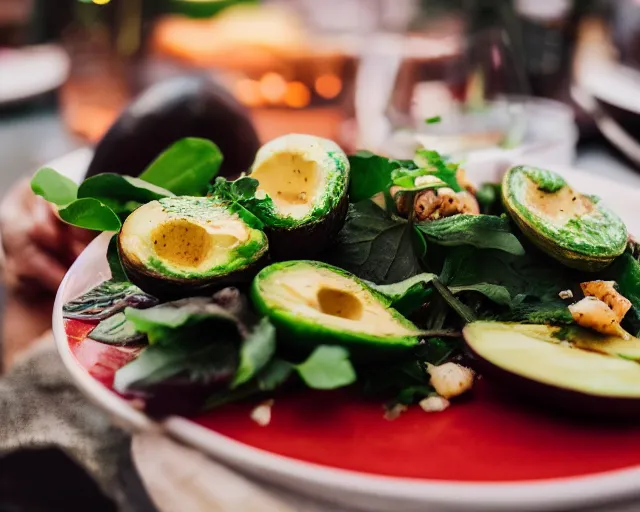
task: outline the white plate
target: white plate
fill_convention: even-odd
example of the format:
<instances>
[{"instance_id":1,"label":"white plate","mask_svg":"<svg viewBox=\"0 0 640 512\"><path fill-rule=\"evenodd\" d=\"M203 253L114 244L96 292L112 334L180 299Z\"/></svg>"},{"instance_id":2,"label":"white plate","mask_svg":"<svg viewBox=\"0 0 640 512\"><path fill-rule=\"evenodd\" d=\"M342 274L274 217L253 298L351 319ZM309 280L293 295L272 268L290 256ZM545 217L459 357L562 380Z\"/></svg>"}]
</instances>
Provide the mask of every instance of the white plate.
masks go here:
<instances>
[{"instance_id":1,"label":"white plate","mask_svg":"<svg viewBox=\"0 0 640 512\"><path fill-rule=\"evenodd\" d=\"M585 89L594 97L621 109L627 111L640 114L640 72L616 62L598 62L594 61L579 75L579 85Z\"/></svg>"},{"instance_id":2,"label":"white plate","mask_svg":"<svg viewBox=\"0 0 640 512\"><path fill-rule=\"evenodd\" d=\"M489 511L538 510L554 510L570 507L592 506L634 496L640 496L640 466L591 476L543 481L496 484L446 482L377 476L325 467L288 458L248 446L215 433L182 418L172 417L160 424L155 423L91 377L78 363L70 350L64 328L62 314L63 304L107 278L109 273L105 255L110 234L102 234L88 247L70 269L58 292L53 315L53 329L58 349L64 363L78 387L96 404L111 414L118 423L132 430L163 429L170 435L242 471L262 479L320 499L329 499L344 506L357 506L367 510L393 510L399 512L421 511L445 508L449 510ZM598 194L623 217L631 231L640 232L640 205L637 201L638 192L615 183L570 169L559 171L572 183L585 192ZM499 177L496 168L474 176L477 181L494 181Z\"/></svg>"},{"instance_id":3,"label":"white plate","mask_svg":"<svg viewBox=\"0 0 640 512\"><path fill-rule=\"evenodd\" d=\"M58 88L66 81L70 68L70 60L67 54L61 47L54 45L43 45L18 49L0 50L0 105L8 105L30 99Z\"/></svg>"}]
</instances>

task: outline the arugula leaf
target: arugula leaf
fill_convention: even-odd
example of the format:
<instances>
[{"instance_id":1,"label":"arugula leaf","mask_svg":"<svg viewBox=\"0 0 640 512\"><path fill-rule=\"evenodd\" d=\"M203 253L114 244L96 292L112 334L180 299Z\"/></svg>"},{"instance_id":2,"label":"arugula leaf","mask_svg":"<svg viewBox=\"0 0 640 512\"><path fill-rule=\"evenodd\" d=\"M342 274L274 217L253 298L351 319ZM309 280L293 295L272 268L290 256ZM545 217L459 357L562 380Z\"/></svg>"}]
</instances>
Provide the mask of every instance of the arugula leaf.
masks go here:
<instances>
[{"instance_id":1,"label":"arugula leaf","mask_svg":"<svg viewBox=\"0 0 640 512\"><path fill-rule=\"evenodd\" d=\"M111 272L111 281L118 282L128 282L129 280L125 272L120 259L118 245L118 235L113 235L110 240L107 252L107 259Z\"/></svg>"},{"instance_id":2,"label":"arugula leaf","mask_svg":"<svg viewBox=\"0 0 640 512\"><path fill-rule=\"evenodd\" d=\"M212 179L216 176L222 163L223 157L218 147L210 140L195 138L186 138L176 142L166 150L140 175L140 179L168 190L177 195L205 195Z\"/></svg>"},{"instance_id":3,"label":"arugula leaf","mask_svg":"<svg viewBox=\"0 0 640 512\"><path fill-rule=\"evenodd\" d=\"M391 177L392 172L408 163L400 161L386 158L367 151L359 151L355 155L349 155L350 171L349 197L351 202L356 203L372 197L378 193L388 189L392 182Z\"/></svg>"},{"instance_id":4,"label":"arugula leaf","mask_svg":"<svg viewBox=\"0 0 640 512\"><path fill-rule=\"evenodd\" d=\"M91 332L88 336L88 338L107 344L124 346L132 344L138 344L145 341L145 335L136 331L135 327L131 322L126 319L125 314L121 312L101 321Z\"/></svg>"},{"instance_id":5,"label":"arugula leaf","mask_svg":"<svg viewBox=\"0 0 640 512\"><path fill-rule=\"evenodd\" d=\"M294 367L300 377L310 388L327 390L347 386L356 381L356 374L349 360L349 354L347 350L342 347L336 346L320 345L313 352L306 361Z\"/></svg>"},{"instance_id":6,"label":"arugula leaf","mask_svg":"<svg viewBox=\"0 0 640 512\"><path fill-rule=\"evenodd\" d=\"M110 173L103 173L86 179L80 186L77 192L78 198L92 198L97 199L108 206L117 213L129 213L142 204L167 197L174 196L172 192L147 182L141 179Z\"/></svg>"},{"instance_id":7,"label":"arugula leaf","mask_svg":"<svg viewBox=\"0 0 640 512\"><path fill-rule=\"evenodd\" d=\"M253 199L259 185L259 181L253 178L247 176L243 176L234 181L230 181L223 177L217 177L210 190L210 195L224 200L241 202Z\"/></svg>"},{"instance_id":8,"label":"arugula leaf","mask_svg":"<svg viewBox=\"0 0 640 512\"><path fill-rule=\"evenodd\" d=\"M217 339L214 343L210 340L202 341L190 341L184 340L184 343L169 345L152 345L141 351L137 358L120 369L116 372L114 382L114 389L121 393L136 391L147 390L174 377L185 377L192 383L224 383L229 381L235 374L238 356L236 343L222 339Z\"/></svg>"},{"instance_id":9,"label":"arugula leaf","mask_svg":"<svg viewBox=\"0 0 640 512\"><path fill-rule=\"evenodd\" d=\"M409 316L423 305L431 295L433 291L431 284L436 275L428 273L423 273L397 283L385 285L380 285L370 284L371 288L381 294L389 300L391 306L405 316Z\"/></svg>"},{"instance_id":10,"label":"arugula leaf","mask_svg":"<svg viewBox=\"0 0 640 512\"><path fill-rule=\"evenodd\" d=\"M420 223L415 226L426 236L427 240L444 246L470 245L482 249L497 249L515 255L523 255L525 251L518 239L512 232L509 221L504 218L487 215L456 215L429 222Z\"/></svg>"},{"instance_id":11,"label":"arugula leaf","mask_svg":"<svg viewBox=\"0 0 640 512\"><path fill-rule=\"evenodd\" d=\"M48 201L59 206L64 206L72 202L77 198L78 188L75 182L59 173L53 169L45 167L38 170L33 177L31 181L31 188L33 192Z\"/></svg>"},{"instance_id":12,"label":"arugula leaf","mask_svg":"<svg viewBox=\"0 0 640 512\"><path fill-rule=\"evenodd\" d=\"M63 307L63 317L67 318L90 321L105 319L123 310L128 306L142 308L155 306L158 302L156 298L144 293L141 289L129 282L117 282L112 279L101 283L81 296L66 303Z\"/></svg>"},{"instance_id":13,"label":"arugula leaf","mask_svg":"<svg viewBox=\"0 0 640 512\"><path fill-rule=\"evenodd\" d=\"M209 329L211 323L215 325L215 335L235 336L235 339L239 339L245 328L239 324L236 316L216 303L211 298L203 297L192 297L162 304L145 310L126 308L125 313L128 320L132 322L136 330L147 335L150 344L167 344L180 343L184 340L193 337L204 337L212 341L214 332Z\"/></svg>"},{"instance_id":14,"label":"arugula leaf","mask_svg":"<svg viewBox=\"0 0 640 512\"><path fill-rule=\"evenodd\" d=\"M371 201L366 200L351 206L344 227L338 235L336 243L330 250L328 259L336 265L349 271L363 279L378 284L395 283L414 276L421 272L421 260L426 252L426 246L423 239L412 225L404 219L389 216L385 211Z\"/></svg>"},{"instance_id":15,"label":"arugula leaf","mask_svg":"<svg viewBox=\"0 0 640 512\"><path fill-rule=\"evenodd\" d=\"M442 157L437 151L424 149L417 149L416 154L415 163L425 175L434 175L449 186L454 192L459 192L464 190L458 182L456 175L458 165L453 163L447 164Z\"/></svg>"},{"instance_id":16,"label":"arugula leaf","mask_svg":"<svg viewBox=\"0 0 640 512\"><path fill-rule=\"evenodd\" d=\"M74 201L67 206L58 211L60 218L67 223L82 228L99 231L119 231L121 227L121 222L119 218L113 210L98 200L91 198L82 198Z\"/></svg>"},{"instance_id":17,"label":"arugula leaf","mask_svg":"<svg viewBox=\"0 0 640 512\"><path fill-rule=\"evenodd\" d=\"M244 340L240 350L240 364L230 388L235 388L248 381L268 364L275 352L276 346L276 333L275 329L266 316L260 322Z\"/></svg>"}]
</instances>

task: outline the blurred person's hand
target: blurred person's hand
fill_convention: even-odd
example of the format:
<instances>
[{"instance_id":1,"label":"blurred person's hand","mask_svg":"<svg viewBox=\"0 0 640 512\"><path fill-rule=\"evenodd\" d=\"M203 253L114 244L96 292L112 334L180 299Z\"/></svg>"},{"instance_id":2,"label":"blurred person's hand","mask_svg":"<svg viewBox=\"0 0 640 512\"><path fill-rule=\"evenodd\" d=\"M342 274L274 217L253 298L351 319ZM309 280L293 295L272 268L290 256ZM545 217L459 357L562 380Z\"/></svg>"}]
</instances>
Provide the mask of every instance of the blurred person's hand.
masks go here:
<instances>
[{"instance_id":1,"label":"blurred person's hand","mask_svg":"<svg viewBox=\"0 0 640 512\"><path fill-rule=\"evenodd\" d=\"M4 252L3 275L4 281L11 289L26 293L51 294L55 293L70 265L94 236L92 232L75 228L64 223L58 218L52 205L33 193L28 179L23 179L11 188L0 205L0 236Z\"/></svg>"}]
</instances>

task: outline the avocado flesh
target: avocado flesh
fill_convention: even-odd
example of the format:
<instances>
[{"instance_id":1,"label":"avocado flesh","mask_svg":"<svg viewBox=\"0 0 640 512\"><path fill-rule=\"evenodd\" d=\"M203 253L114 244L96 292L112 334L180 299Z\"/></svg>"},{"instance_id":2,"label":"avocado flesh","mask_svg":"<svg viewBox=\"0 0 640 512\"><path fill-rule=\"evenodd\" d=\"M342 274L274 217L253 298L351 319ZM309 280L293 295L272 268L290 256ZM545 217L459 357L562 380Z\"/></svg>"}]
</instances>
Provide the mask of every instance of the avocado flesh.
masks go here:
<instances>
[{"instance_id":1,"label":"avocado flesh","mask_svg":"<svg viewBox=\"0 0 640 512\"><path fill-rule=\"evenodd\" d=\"M257 309L263 314L269 316L285 339L295 348L310 351L319 344L338 344L347 346L353 356L372 357L390 351L405 350L417 344L419 331L414 325L389 306L387 300L367 287L364 283L343 270L319 262L307 261L288 261L268 266L257 275L253 285L252 296Z\"/></svg>"},{"instance_id":2,"label":"avocado flesh","mask_svg":"<svg viewBox=\"0 0 640 512\"><path fill-rule=\"evenodd\" d=\"M600 203L597 198L583 195L575 191L558 175L550 171L524 166L510 168L503 180L503 201L508 212L525 235L543 251L567 266L588 271L597 271L605 267L625 250L627 237L627 230L622 220Z\"/></svg>"},{"instance_id":3,"label":"avocado flesh","mask_svg":"<svg viewBox=\"0 0 640 512\"><path fill-rule=\"evenodd\" d=\"M232 279L240 273L253 267L266 253L268 246L266 235L259 230L251 227L236 213L231 212L228 206L205 198L175 197L150 202L135 210L126 220L119 235L119 251L125 270L134 283L138 280L142 289L156 284L175 288L176 293L180 288L186 294L203 287Z\"/></svg>"},{"instance_id":4,"label":"avocado flesh","mask_svg":"<svg viewBox=\"0 0 640 512\"><path fill-rule=\"evenodd\" d=\"M585 333L591 344L597 342L587 331L576 329L568 344L559 339L560 328L542 325L528 325L493 322L473 322L464 328L463 333L467 346L476 357L479 369L488 380L501 384L503 389L523 392L536 401L583 413L602 412L640 414L640 364L615 354L578 348L581 343L575 341ZM635 351L640 347L640 340L634 339ZM608 342L603 336L602 340L605 346Z\"/></svg>"}]
</instances>

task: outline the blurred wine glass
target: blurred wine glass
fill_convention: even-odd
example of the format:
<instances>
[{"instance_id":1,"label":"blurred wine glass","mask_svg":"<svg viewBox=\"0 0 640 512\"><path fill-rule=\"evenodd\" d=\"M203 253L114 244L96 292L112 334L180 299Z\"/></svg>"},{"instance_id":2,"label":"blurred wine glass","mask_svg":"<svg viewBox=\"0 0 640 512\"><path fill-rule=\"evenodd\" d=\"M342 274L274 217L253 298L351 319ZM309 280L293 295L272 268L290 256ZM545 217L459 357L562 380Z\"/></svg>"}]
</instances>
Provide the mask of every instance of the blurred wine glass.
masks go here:
<instances>
[{"instance_id":1,"label":"blurred wine glass","mask_svg":"<svg viewBox=\"0 0 640 512\"><path fill-rule=\"evenodd\" d=\"M472 151L494 147L514 147L521 143L526 129L525 99L529 91L524 70L505 31L497 28L483 30L466 37L451 34L438 38L410 34L396 45L395 65L390 64L388 71L393 70L384 116L384 140L379 140L383 152L398 158L410 158L418 147L430 147L457 159Z\"/></svg>"}]
</instances>

